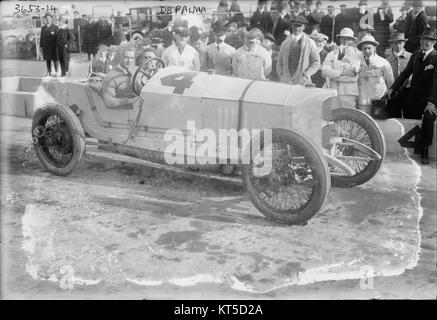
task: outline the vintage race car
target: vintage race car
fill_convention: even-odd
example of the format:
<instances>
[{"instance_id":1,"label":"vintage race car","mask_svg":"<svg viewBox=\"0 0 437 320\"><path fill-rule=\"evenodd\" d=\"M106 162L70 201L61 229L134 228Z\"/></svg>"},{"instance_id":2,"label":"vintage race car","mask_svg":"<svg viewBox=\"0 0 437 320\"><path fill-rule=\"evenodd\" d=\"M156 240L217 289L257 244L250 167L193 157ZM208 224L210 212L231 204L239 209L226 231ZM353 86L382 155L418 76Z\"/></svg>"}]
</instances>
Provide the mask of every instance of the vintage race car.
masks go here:
<instances>
[{"instance_id":1,"label":"vintage race car","mask_svg":"<svg viewBox=\"0 0 437 320\"><path fill-rule=\"evenodd\" d=\"M381 131L371 117L359 110L340 108L335 90L311 88L267 81L258 81L189 70L178 67L165 67L161 60L154 58L141 63L134 75L132 85L139 99L132 107L108 108L102 95L102 89L98 82L89 79L60 81L55 79L44 82L40 90L46 97L35 113L32 126L32 136L37 155L44 166L54 174L65 175L71 172L80 160L85 150L86 136L94 137L109 150L153 161L200 169L219 170L223 173L241 175L245 187L254 206L266 217L289 224L303 224L317 213L329 193L331 183L336 186L351 187L366 182L376 174L384 158L385 144ZM228 143L236 132L238 137L234 143Z\"/></svg>"}]
</instances>

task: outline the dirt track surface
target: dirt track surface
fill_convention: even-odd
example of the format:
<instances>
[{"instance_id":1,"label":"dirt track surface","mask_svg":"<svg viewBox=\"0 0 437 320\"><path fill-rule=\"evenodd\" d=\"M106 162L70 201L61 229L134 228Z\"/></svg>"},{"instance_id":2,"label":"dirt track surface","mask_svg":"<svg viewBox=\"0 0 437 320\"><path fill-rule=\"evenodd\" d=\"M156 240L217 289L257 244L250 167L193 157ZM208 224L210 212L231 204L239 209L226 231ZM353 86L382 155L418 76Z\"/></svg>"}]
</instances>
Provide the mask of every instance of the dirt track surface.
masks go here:
<instances>
[{"instance_id":1,"label":"dirt track surface","mask_svg":"<svg viewBox=\"0 0 437 320\"><path fill-rule=\"evenodd\" d=\"M2 122L2 208L2 242L3 282L2 295L7 298L69 298L226 299L305 298L436 298L436 263L435 164L422 168L405 156L389 157L377 177L365 185L350 189L333 189L323 209L304 227L285 226L267 220L252 206L240 183L205 178L119 160L90 146L83 160L72 174L66 177L53 176L42 167L34 154L30 141L30 120L1 116ZM423 216L419 203L418 190L422 198ZM362 289L369 280L372 286Z\"/></svg>"}]
</instances>

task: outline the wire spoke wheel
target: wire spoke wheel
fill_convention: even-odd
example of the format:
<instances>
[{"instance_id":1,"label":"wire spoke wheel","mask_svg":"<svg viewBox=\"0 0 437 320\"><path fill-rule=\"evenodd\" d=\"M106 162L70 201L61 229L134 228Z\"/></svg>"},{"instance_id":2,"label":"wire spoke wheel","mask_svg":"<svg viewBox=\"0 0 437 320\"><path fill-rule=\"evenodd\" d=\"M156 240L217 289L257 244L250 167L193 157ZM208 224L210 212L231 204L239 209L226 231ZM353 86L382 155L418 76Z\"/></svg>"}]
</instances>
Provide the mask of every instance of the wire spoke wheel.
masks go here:
<instances>
[{"instance_id":1,"label":"wire spoke wheel","mask_svg":"<svg viewBox=\"0 0 437 320\"><path fill-rule=\"evenodd\" d=\"M43 165L51 172L58 175L65 175L72 171L80 159L85 149L85 137L80 123L72 110L53 104L49 104L37 110L33 119L32 130L32 137L36 154Z\"/></svg>"},{"instance_id":2,"label":"wire spoke wheel","mask_svg":"<svg viewBox=\"0 0 437 320\"><path fill-rule=\"evenodd\" d=\"M313 176L312 171L305 159L301 151L285 142L275 142L272 146L272 159L273 165L272 172L265 177L260 178L255 175L253 168L251 171L251 180L257 191L261 200L268 206L275 210L279 210L293 212L305 206L309 201L314 189Z\"/></svg>"},{"instance_id":3,"label":"wire spoke wheel","mask_svg":"<svg viewBox=\"0 0 437 320\"><path fill-rule=\"evenodd\" d=\"M331 173L332 185L340 187L351 187L362 184L370 180L378 171L385 155L385 141L382 132L374 120L367 114L359 110L342 108L333 110L332 115L332 121L335 123L332 132L336 132L334 137L341 138L345 138L352 143L345 143L337 144L333 156L355 171L353 175L349 175L345 170L333 165L328 165ZM356 142L376 152L380 156L379 160L361 148L356 147L353 142Z\"/></svg>"},{"instance_id":4,"label":"wire spoke wheel","mask_svg":"<svg viewBox=\"0 0 437 320\"><path fill-rule=\"evenodd\" d=\"M72 137L69 132L65 122L57 115L50 115L42 119L39 125L44 129L45 133L39 138L39 143L44 154L47 160L51 162L51 164L57 167L64 167L71 161L73 154L73 144Z\"/></svg>"},{"instance_id":5,"label":"wire spoke wheel","mask_svg":"<svg viewBox=\"0 0 437 320\"><path fill-rule=\"evenodd\" d=\"M339 137L347 138L361 143L371 148L373 148L371 140L368 134L364 128L358 123L354 121L350 120L339 120L334 122L334 130L340 133ZM368 160L368 156L364 153L358 149L351 146L338 145L334 155L338 155L346 157L355 158L353 159L347 159L342 160L343 162L354 170L356 174L362 172L368 165L371 160ZM342 173L346 174L346 172L340 168L332 166L330 166L330 171L333 172Z\"/></svg>"},{"instance_id":6,"label":"wire spoke wheel","mask_svg":"<svg viewBox=\"0 0 437 320\"><path fill-rule=\"evenodd\" d=\"M272 165L268 173L259 174L258 166L265 166L264 162L253 161L248 165L243 165L242 175L244 184L252 201L259 211L269 218L291 224L302 224L311 218L320 208L329 190L330 184L328 169L323 156L315 145L307 138L296 132L282 129L273 129L272 143L265 147L271 147ZM260 155L254 155L253 159L263 158L264 145L262 145Z\"/></svg>"}]
</instances>

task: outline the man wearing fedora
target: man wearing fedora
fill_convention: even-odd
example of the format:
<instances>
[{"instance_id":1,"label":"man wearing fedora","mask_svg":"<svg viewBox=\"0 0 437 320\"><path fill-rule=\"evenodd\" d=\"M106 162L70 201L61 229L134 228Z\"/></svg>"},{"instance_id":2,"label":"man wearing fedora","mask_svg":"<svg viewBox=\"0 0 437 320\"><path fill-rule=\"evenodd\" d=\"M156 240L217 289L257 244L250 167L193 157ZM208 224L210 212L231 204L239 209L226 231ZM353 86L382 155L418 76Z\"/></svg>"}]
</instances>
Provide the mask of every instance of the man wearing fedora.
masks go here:
<instances>
[{"instance_id":1,"label":"man wearing fedora","mask_svg":"<svg viewBox=\"0 0 437 320\"><path fill-rule=\"evenodd\" d=\"M202 59L201 65L201 69L206 71L210 70L214 70L217 74L228 75L232 75L232 57L235 52L235 48L225 42L227 30L225 26L221 26L216 29L215 34L215 42L214 42L207 46Z\"/></svg>"},{"instance_id":2,"label":"man wearing fedora","mask_svg":"<svg viewBox=\"0 0 437 320\"><path fill-rule=\"evenodd\" d=\"M308 22L306 18L301 16L297 16L292 19L292 33L282 44L280 48L277 65L277 71L279 79L282 82L293 84L299 84L303 85L312 83L311 79L312 75L318 71L320 66L320 56L315 42L304 33L304 30Z\"/></svg>"},{"instance_id":3,"label":"man wearing fedora","mask_svg":"<svg viewBox=\"0 0 437 320\"><path fill-rule=\"evenodd\" d=\"M390 38L389 41L391 49L386 58L390 64L392 68L393 74L395 81L399 76L400 74L406 67L412 54L408 52L404 49L406 39L404 33L393 33ZM402 118L402 112L406 107L409 95L408 94L408 89L410 85L408 78L398 90L399 94L388 101L386 109L388 118Z\"/></svg>"},{"instance_id":4,"label":"man wearing fedora","mask_svg":"<svg viewBox=\"0 0 437 320\"><path fill-rule=\"evenodd\" d=\"M257 5L257 9L253 14L250 20L250 29L257 28L261 30L263 32L271 32L273 28L273 21L269 11L267 11L267 7L268 1L266 0L258 0Z\"/></svg>"},{"instance_id":5,"label":"man wearing fedora","mask_svg":"<svg viewBox=\"0 0 437 320\"><path fill-rule=\"evenodd\" d=\"M51 62L53 61L55 72L54 76L56 76L58 72L58 64L57 41L57 35L59 31L59 27L52 23L52 16L50 13L46 13L45 16L46 23L41 29L40 42L40 46L42 49L43 57L46 62L47 71L43 76L48 76L52 75L51 70Z\"/></svg>"},{"instance_id":6,"label":"man wearing fedora","mask_svg":"<svg viewBox=\"0 0 437 320\"><path fill-rule=\"evenodd\" d=\"M424 8L424 4L422 0L415 0L412 4L413 9L407 16L405 24L405 35L407 39L405 47L406 50L412 53L419 49L420 45L420 37L425 29L428 25L428 19L425 13Z\"/></svg>"},{"instance_id":7,"label":"man wearing fedora","mask_svg":"<svg viewBox=\"0 0 437 320\"><path fill-rule=\"evenodd\" d=\"M334 9L334 6L330 5L328 5L327 10L327 14L322 17L321 20L320 27L320 31L328 36L328 43L332 42L333 34Z\"/></svg>"},{"instance_id":8,"label":"man wearing fedora","mask_svg":"<svg viewBox=\"0 0 437 320\"><path fill-rule=\"evenodd\" d=\"M332 51L326 57L322 67L322 74L326 79L325 88L331 88L337 90L342 107L355 107L357 103L357 99L359 95L358 82L358 73L360 69L360 59L358 50L355 47L355 39L353 30L349 28L344 28L337 37L340 44Z\"/></svg>"},{"instance_id":9,"label":"man wearing fedora","mask_svg":"<svg viewBox=\"0 0 437 320\"><path fill-rule=\"evenodd\" d=\"M382 98L387 90L393 83L394 81L392 69L389 62L376 53L376 49L379 44L374 38L374 37L366 34L357 45L357 48L361 51L360 58L360 68L358 80L359 92L359 105L371 105L372 101Z\"/></svg>"},{"instance_id":10,"label":"man wearing fedora","mask_svg":"<svg viewBox=\"0 0 437 320\"><path fill-rule=\"evenodd\" d=\"M410 7L405 5L400 8L401 15L402 16L398 17L393 26L393 28L396 32L400 33L404 33L406 32L405 28L406 24L407 15L410 10Z\"/></svg>"},{"instance_id":11,"label":"man wearing fedora","mask_svg":"<svg viewBox=\"0 0 437 320\"><path fill-rule=\"evenodd\" d=\"M404 118L419 119L423 119L422 122L423 137L422 142L422 152L421 157L424 164L429 163L428 156L428 148L432 141L433 134L434 122L436 117L434 112L435 108L431 106L428 102L433 101L430 96L436 95L432 92L435 79L435 71L437 68L437 53L434 47L437 40L436 31L427 27L420 38L420 45L421 49L413 53L405 69L399 76L395 82L387 92L389 98L396 94L408 78L412 76L409 101L412 101L406 107L404 114Z\"/></svg>"}]
</instances>

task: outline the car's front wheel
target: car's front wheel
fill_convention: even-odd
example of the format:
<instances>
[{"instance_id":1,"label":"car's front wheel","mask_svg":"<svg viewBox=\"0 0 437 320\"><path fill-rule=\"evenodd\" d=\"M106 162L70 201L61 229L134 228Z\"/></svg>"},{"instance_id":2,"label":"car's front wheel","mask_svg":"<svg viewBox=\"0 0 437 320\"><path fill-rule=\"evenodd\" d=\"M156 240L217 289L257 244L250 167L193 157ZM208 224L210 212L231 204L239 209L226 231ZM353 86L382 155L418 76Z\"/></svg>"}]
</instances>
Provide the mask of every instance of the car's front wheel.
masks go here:
<instances>
[{"instance_id":1,"label":"car's front wheel","mask_svg":"<svg viewBox=\"0 0 437 320\"><path fill-rule=\"evenodd\" d=\"M48 104L36 110L32 124L32 138L35 151L39 159L45 168L55 175L67 175L72 171L80 160L85 150L85 137L84 132L79 120L71 109L60 106L56 104Z\"/></svg>"},{"instance_id":2,"label":"car's front wheel","mask_svg":"<svg viewBox=\"0 0 437 320\"><path fill-rule=\"evenodd\" d=\"M384 159L386 150L385 140L381 130L373 119L367 114L360 110L345 108L332 110L332 120L334 124L332 137L337 138L341 140L334 146L335 150L333 150L334 157L352 169L352 173L347 173L338 166L330 165L332 185L338 187L352 187L363 184L373 178L378 171Z\"/></svg>"},{"instance_id":3,"label":"car's front wheel","mask_svg":"<svg viewBox=\"0 0 437 320\"><path fill-rule=\"evenodd\" d=\"M259 211L268 218L288 224L303 224L314 216L321 207L329 192L330 186L329 170L325 158L317 146L307 137L293 130L272 129L272 142L264 144L264 140L262 136L260 152L262 157L267 154L267 147L271 147L271 171L260 174L259 166L266 164L257 162L258 155L253 155L251 164L242 164L242 175L243 183L252 202Z\"/></svg>"}]
</instances>

